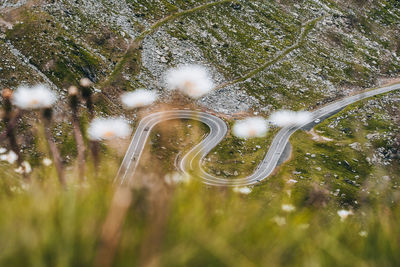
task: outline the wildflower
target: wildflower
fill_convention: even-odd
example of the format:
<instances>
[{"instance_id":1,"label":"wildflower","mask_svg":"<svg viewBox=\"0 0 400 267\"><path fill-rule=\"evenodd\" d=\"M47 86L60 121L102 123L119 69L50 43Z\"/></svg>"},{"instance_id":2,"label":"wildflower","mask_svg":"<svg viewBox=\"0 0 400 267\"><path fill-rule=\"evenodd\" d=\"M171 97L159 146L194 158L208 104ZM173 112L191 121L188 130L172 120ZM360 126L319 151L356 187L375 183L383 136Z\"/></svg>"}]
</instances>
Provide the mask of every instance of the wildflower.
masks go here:
<instances>
[{"instance_id":1,"label":"wildflower","mask_svg":"<svg viewBox=\"0 0 400 267\"><path fill-rule=\"evenodd\" d=\"M169 90L178 90L192 98L198 98L206 94L211 91L214 85L207 71L204 67L197 65L187 65L183 66L169 70L166 75L166 85Z\"/></svg>"},{"instance_id":2,"label":"wildflower","mask_svg":"<svg viewBox=\"0 0 400 267\"><path fill-rule=\"evenodd\" d=\"M312 121L312 116L310 112L304 111L300 111L296 112L296 125L300 125L300 126L308 123Z\"/></svg>"},{"instance_id":3,"label":"wildflower","mask_svg":"<svg viewBox=\"0 0 400 267\"><path fill-rule=\"evenodd\" d=\"M0 154L2 154L8 151L7 150L7 149L2 147L0 147Z\"/></svg>"},{"instance_id":4,"label":"wildflower","mask_svg":"<svg viewBox=\"0 0 400 267\"><path fill-rule=\"evenodd\" d=\"M238 137L240 138L244 138L261 137L265 136L268 130L268 128L266 120L260 117L251 117L253 118L249 118L239 121L237 121L233 127L233 134Z\"/></svg>"},{"instance_id":5,"label":"wildflower","mask_svg":"<svg viewBox=\"0 0 400 267\"><path fill-rule=\"evenodd\" d=\"M50 166L52 164L52 160L48 158L44 158L42 161L43 165L48 166Z\"/></svg>"},{"instance_id":6,"label":"wildflower","mask_svg":"<svg viewBox=\"0 0 400 267\"><path fill-rule=\"evenodd\" d=\"M361 237L367 237L368 236L368 232L366 231L360 231L359 234Z\"/></svg>"},{"instance_id":7,"label":"wildflower","mask_svg":"<svg viewBox=\"0 0 400 267\"><path fill-rule=\"evenodd\" d=\"M86 148L84 143L83 136L80 126L79 115L79 103L80 103L78 95L79 95L79 89L75 86L70 86L68 89L69 100L69 104L72 111L71 116L73 128L74 137L76 142L77 154L77 158L79 174L79 178L83 181L85 171L85 167L86 163L85 154ZM51 160L48 165L44 162L45 165L47 166L51 164ZM91 89L85 88L85 92L86 91Z\"/></svg>"},{"instance_id":8,"label":"wildflower","mask_svg":"<svg viewBox=\"0 0 400 267\"><path fill-rule=\"evenodd\" d=\"M20 118L21 113L17 108L13 113L13 102L12 104L13 96L13 92L10 88L5 88L0 92L3 98L2 105L2 109L3 113L1 115L5 127L5 131L3 132L8 140L10 147L13 152L8 156L11 156L12 163L16 160L12 160L12 158L16 158L19 164L22 160L22 158L19 151L20 151L15 132L16 125L19 118ZM4 148L2 148L2 153L5 153L7 150Z\"/></svg>"},{"instance_id":9,"label":"wildflower","mask_svg":"<svg viewBox=\"0 0 400 267\"><path fill-rule=\"evenodd\" d=\"M23 161L20 166L16 169L15 168L15 172L19 173L20 174L25 174L23 173L27 174L31 172L32 170L30 165L27 161Z\"/></svg>"},{"instance_id":10,"label":"wildflower","mask_svg":"<svg viewBox=\"0 0 400 267\"><path fill-rule=\"evenodd\" d=\"M150 105L151 104L155 101L157 100L157 94L155 91L151 91L143 89L139 89L133 92L123 93L125 94L121 95L121 100L125 108L130 109L132 109Z\"/></svg>"},{"instance_id":11,"label":"wildflower","mask_svg":"<svg viewBox=\"0 0 400 267\"><path fill-rule=\"evenodd\" d=\"M273 218L273 220L278 226L282 226L286 224L286 219L284 217L276 216Z\"/></svg>"},{"instance_id":12,"label":"wildflower","mask_svg":"<svg viewBox=\"0 0 400 267\"><path fill-rule=\"evenodd\" d=\"M61 156L60 152L53 138L51 130L52 122L52 117L53 111L51 107L47 107L42 110L42 120L45 127L45 135L50 151L51 154L53 158L57 173L58 178L62 186L66 186L65 176L64 169L64 165ZM25 173L29 173L28 166L24 171Z\"/></svg>"},{"instance_id":13,"label":"wildflower","mask_svg":"<svg viewBox=\"0 0 400 267\"><path fill-rule=\"evenodd\" d=\"M2 95L3 99L11 99L13 94L13 91L12 90L8 88L4 88L2 91Z\"/></svg>"},{"instance_id":14,"label":"wildflower","mask_svg":"<svg viewBox=\"0 0 400 267\"><path fill-rule=\"evenodd\" d=\"M15 163L16 160L17 162L18 156L14 151L10 150L7 154L0 155L0 160L5 161L6 161L11 164Z\"/></svg>"},{"instance_id":15,"label":"wildflower","mask_svg":"<svg viewBox=\"0 0 400 267\"><path fill-rule=\"evenodd\" d=\"M252 189L248 187L234 187L233 190L234 192L247 195L247 194L251 193Z\"/></svg>"},{"instance_id":16,"label":"wildflower","mask_svg":"<svg viewBox=\"0 0 400 267\"><path fill-rule=\"evenodd\" d=\"M91 122L88 130L89 138L92 140L108 140L118 138L124 138L128 137L131 131L130 127L126 121L122 119L118 118L96 118Z\"/></svg>"},{"instance_id":17,"label":"wildflower","mask_svg":"<svg viewBox=\"0 0 400 267\"><path fill-rule=\"evenodd\" d=\"M275 112L270 116L270 119L269 119L271 123L280 127L284 127L294 125L300 126L312 121L312 117L310 112L302 111L296 112L288 110L283 110Z\"/></svg>"},{"instance_id":18,"label":"wildflower","mask_svg":"<svg viewBox=\"0 0 400 267\"><path fill-rule=\"evenodd\" d=\"M186 183L190 180L189 176L183 175L177 172L169 174L167 174L164 178L166 183L170 185L182 183Z\"/></svg>"},{"instance_id":19,"label":"wildflower","mask_svg":"<svg viewBox=\"0 0 400 267\"><path fill-rule=\"evenodd\" d=\"M294 179L290 179L286 182L289 184L296 184L298 181Z\"/></svg>"},{"instance_id":20,"label":"wildflower","mask_svg":"<svg viewBox=\"0 0 400 267\"><path fill-rule=\"evenodd\" d=\"M340 210L337 213L339 216L342 222L343 221L350 215L353 215L353 212L350 210L342 210L344 209Z\"/></svg>"},{"instance_id":21,"label":"wildflower","mask_svg":"<svg viewBox=\"0 0 400 267\"><path fill-rule=\"evenodd\" d=\"M80 80L80 85L83 87L87 87L85 88L89 87L93 84L91 80L87 78L83 78Z\"/></svg>"},{"instance_id":22,"label":"wildflower","mask_svg":"<svg viewBox=\"0 0 400 267\"><path fill-rule=\"evenodd\" d=\"M282 208L283 211L287 212L291 212L295 211L296 208L292 205L290 204L282 204L281 208Z\"/></svg>"},{"instance_id":23,"label":"wildflower","mask_svg":"<svg viewBox=\"0 0 400 267\"><path fill-rule=\"evenodd\" d=\"M49 108L55 103L57 98L55 93L48 88L47 86L43 85L38 85L31 87L21 86L17 88L13 95L13 104L22 109L32 109Z\"/></svg>"},{"instance_id":24,"label":"wildflower","mask_svg":"<svg viewBox=\"0 0 400 267\"><path fill-rule=\"evenodd\" d=\"M91 87L93 83L92 82L92 81L87 78L83 78L80 80L80 84L81 94L86 103L86 106L89 112L90 117L92 120L94 116L94 112L92 96L93 93ZM72 96L74 95L69 95Z\"/></svg>"},{"instance_id":25,"label":"wildflower","mask_svg":"<svg viewBox=\"0 0 400 267\"><path fill-rule=\"evenodd\" d=\"M79 95L78 94L79 92L77 87L75 86L70 86L68 89L68 95L73 96Z\"/></svg>"}]
</instances>

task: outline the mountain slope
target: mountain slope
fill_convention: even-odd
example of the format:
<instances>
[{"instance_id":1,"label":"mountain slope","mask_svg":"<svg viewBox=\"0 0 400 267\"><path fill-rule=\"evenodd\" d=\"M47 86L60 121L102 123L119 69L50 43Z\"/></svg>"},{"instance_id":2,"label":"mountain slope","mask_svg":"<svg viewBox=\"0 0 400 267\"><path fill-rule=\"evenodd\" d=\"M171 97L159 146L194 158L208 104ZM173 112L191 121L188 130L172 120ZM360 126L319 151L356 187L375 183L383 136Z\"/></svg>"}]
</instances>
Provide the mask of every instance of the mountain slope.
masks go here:
<instances>
[{"instance_id":1,"label":"mountain slope","mask_svg":"<svg viewBox=\"0 0 400 267\"><path fill-rule=\"evenodd\" d=\"M1 7L2 27L1 50L3 55L1 62L2 73L1 86L15 86L21 82L41 81L41 74L24 77L26 64L6 55L9 42L34 66L61 89L77 82L79 77L86 76L93 80L108 98L118 106L115 96L121 91L144 87L163 91L163 73L169 67L187 63L196 63L208 66L215 79L217 88L211 95L199 100L198 104L217 111L229 114L250 109L268 113L271 109L280 108L307 109L353 91L375 85L378 77L386 77L398 74L400 65L400 45L398 39L400 9L397 1L290 1L134 1L130 0L86 1L6 1Z\"/></svg>"}]
</instances>

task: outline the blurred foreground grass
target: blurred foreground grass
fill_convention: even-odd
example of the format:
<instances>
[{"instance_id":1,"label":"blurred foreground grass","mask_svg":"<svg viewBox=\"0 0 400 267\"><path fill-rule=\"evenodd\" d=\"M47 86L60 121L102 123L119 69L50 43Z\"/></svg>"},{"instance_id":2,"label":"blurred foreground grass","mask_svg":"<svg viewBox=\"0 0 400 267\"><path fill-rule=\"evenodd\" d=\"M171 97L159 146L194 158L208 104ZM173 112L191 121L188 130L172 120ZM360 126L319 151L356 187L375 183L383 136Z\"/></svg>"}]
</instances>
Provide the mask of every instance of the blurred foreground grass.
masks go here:
<instances>
[{"instance_id":1,"label":"blurred foreground grass","mask_svg":"<svg viewBox=\"0 0 400 267\"><path fill-rule=\"evenodd\" d=\"M380 196L362 205L343 222L337 214L340 205L333 199L320 205L315 205L295 196L296 192L290 193L290 186L272 179L262 186L262 195L256 188L250 195L240 195L227 188L208 188L195 181L175 186L167 185L162 178L158 178L157 186L132 189L132 198L125 217L112 266L307 266L396 266L400 265L399 218L398 196L389 189L380 191ZM83 184L73 181L73 171L69 176L70 184L66 191L59 186L52 167L37 167L28 186L10 172L10 165L1 165L0 194L0 266L93 266L101 244L102 227L110 208L115 187L112 183L119 162L111 156L105 156L97 179L89 169L88 181ZM281 204L290 204L296 207L296 211L284 212ZM102 265L100 260L96 265Z\"/></svg>"},{"instance_id":2,"label":"blurred foreground grass","mask_svg":"<svg viewBox=\"0 0 400 267\"><path fill-rule=\"evenodd\" d=\"M112 183L127 143L102 145L101 168L95 172L90 157L87 162L86 182L79 181L72 154L67 170L68 187L64 190L59 184L54 166L43 166L35 154L46 155L46 146L42 136L36 139L35 153L29 159L34 165L29 184L13 170L16 166L0 162L0 266L233 266L400 266L399 192L396 185L397 179L385 180L379 169L367 163L365 157L369 155L350 148L349 144L356 141L363 143L363 136L373 127L374 131L395 127L390 119L375 126L376 117L360 112L353 114L363 114L368 117L364 126L350 121L362 121L349 113L356 105L323 122L315 130L335 139L331 141L316 141L304 131L295 132L291 140L293 147L292 160L281 167L276 174L253 188L249 194L240 194L229 188L205 186L195 179L177 184L168 183L164 176L166 171L173 171L173 164L180 151L185 151L199 141L206 132L205 126L194 121L177 120L159 124L154 130L146 147L132 189L122 190ZM384 175L397 176L396 160L392 167L385 169ZM353 214L344 219L337 213L343 208ZM70 142L59 142L60 146L71 153ZM340 120L336 129L328 126L339 118L349 118ZM357 183L348 183L348 179L358 175ZM247 144L252 152L255 144ZM228 142L223 148L231 146L233 142ZM338 165L338 161L348 163ZM381 114L374 110L376 116Z\"/></svg>"}]
</instances>

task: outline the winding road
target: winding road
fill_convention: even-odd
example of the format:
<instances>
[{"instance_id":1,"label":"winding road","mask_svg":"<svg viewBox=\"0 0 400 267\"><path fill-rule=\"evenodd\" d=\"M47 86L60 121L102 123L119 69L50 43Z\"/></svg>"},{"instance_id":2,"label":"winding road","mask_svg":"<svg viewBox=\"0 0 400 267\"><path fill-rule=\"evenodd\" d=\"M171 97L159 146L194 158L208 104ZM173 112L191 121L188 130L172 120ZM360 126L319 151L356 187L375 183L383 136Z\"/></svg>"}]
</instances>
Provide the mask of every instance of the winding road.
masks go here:
<instances>
[{"instance_id":1,"label":"winding road","mask_svg":"<svg viewBox=\"0 0 400 267\"><path fill-rule=\"evenodd\" d=\"M134 175L145 145L150 133L154 126L161 122L176 119L190 119L197 120L207 125L210 129L209 134L198 144L189 151L181 160L178 165L181 172L187 175L201 179L204 184L216 186L245 186L254 184L260 182L270 176L276 167L292 134L299 129L317 124L324 119L334 114L345 107L360 100L377 95L400 89L400 84L396 84L368 91L344 98L340 100L327 105L312 112L312 119L302 125L291 126L282 128L275 136L265 157L256 168L252 174L244 178L232 179L220 178L207 173L202 166L203 160L210 151L219 143L223 140L228 131L226 123L221 119L213 115L204 112L185 110L174 110L155 113L148 115L141 120L138 126L124 158L116 178L116 183L123 184L129 184Z\"/></svg>"}]
</instances>

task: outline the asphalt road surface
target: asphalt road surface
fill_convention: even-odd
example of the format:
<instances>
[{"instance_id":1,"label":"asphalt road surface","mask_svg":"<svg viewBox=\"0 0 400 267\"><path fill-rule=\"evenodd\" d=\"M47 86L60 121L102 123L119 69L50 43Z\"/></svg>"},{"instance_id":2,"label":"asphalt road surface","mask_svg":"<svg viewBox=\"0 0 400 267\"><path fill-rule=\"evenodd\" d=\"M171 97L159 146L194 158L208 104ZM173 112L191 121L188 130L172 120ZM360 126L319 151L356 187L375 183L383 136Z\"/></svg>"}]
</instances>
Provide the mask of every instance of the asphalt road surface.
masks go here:
<instances>
[{"instance_id":1,"label":"asphalt road surface","mask_svg":"<svg viewBox=\"0 0 400 267\"><path fill-rule=\"evenodd\" d=\"M180 171L187 175L200 179L207 185L220 186L242 186L251 185L262 181L272 174L283 154L285 147L289 142L290 136L299 129L304 128L309 128L317 124L329 115L333 115L338 111L351 104L366 98L400 89L400 84L397 84L372 90L344 98L341 100L334 102L312 112L312 119L302 125L292 126L282 128L274 138L265 157L256 168L252 174L244 178L230 179L222 178L214 176L208 173L203 169L202 165L204 157L224 138L228 130L226 123L221 119L213 115L204 112L185 110L173 110L150 114L142 119L139 124L124 158L115 181L121 184L127 184L131 182L133 178L146 142L153 127L163 121L178 119L191 119L200 121L205 124L210 128L209 134L186 154L182 158L178 165Z\"/></svg>"}]
</instances>

